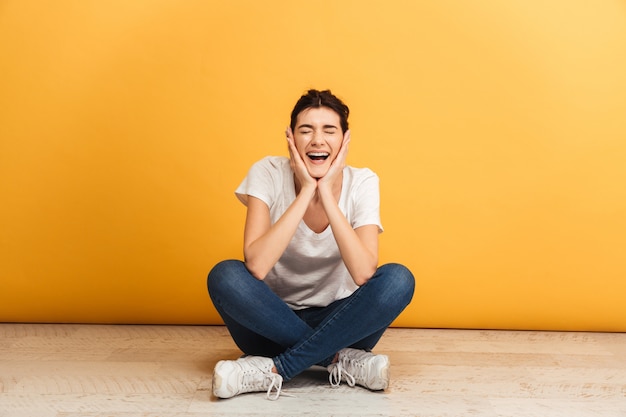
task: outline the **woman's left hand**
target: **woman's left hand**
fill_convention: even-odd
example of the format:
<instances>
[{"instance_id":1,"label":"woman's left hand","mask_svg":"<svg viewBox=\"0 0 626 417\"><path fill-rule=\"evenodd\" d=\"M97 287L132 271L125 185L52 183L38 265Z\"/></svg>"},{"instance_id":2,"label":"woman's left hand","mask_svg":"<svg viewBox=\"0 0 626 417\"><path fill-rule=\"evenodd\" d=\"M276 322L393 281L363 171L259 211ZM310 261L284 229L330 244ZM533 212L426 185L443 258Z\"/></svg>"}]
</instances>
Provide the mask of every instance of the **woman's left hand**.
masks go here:
<instances>
[{"instance_id":1,"label":"woman's left hand","mask_svg":"<svg viewBox=\"0 0 626 417\"><path fill-rule=\"evenodd\" d=\"M340 174L342 173L343 169L346 165L346 160L348 152L348 147L350 140L350 132L351 131L347 130L344 135L341 148L335 159L332 163L327 173L323 177L318 180L318 188L329 187L332 189L332 186L339 177L340 179Z\"/></svg>"}]
</instances>

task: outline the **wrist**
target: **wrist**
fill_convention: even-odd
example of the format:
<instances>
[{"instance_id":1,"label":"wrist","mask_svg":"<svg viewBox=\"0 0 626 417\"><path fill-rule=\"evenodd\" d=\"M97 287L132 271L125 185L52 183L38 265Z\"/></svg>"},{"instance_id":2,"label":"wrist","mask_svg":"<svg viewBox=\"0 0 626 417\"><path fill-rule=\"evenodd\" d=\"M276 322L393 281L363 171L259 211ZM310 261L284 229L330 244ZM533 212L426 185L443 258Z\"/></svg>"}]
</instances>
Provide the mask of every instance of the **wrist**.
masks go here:
<instances>
[{"instance_id":1,"label":"wrist","mask_svg":"<svg viewBox=\"0 0 626 417\"><path fill-rule=\"evenodd\" d=\"M335 199L333 188L330 184L325 184L319 183L317 188L317 192L321 199L327 201L334 201Z\"/></svg>"},{"instance_id":2,"label":"wrist","mask_svg":"<svg viewBox=\"0 0 626 417\"><path fill-rule=\"evenodd\" d=\"M298 194L300 195L313 197L312 196L316 193L317 189L317 184L315 183L305 183L307 184L303 184Z\"/></svg>"}]
</instances>

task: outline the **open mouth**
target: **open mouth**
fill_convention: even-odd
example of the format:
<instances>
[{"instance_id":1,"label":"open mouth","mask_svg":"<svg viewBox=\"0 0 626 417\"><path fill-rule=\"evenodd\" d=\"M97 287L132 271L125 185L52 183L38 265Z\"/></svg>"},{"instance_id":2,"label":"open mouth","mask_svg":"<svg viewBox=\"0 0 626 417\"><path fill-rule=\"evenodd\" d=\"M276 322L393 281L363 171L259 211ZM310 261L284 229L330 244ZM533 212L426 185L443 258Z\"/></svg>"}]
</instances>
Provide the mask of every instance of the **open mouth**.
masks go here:
<instances>
[{"instance_id":1,"label":"open mouth","mask_svg":"<svg viewBox=\"0 0 626 417\"><path fill-rule=\"evenodd\" d=\"M321 161L326 160L329 156L330 154L326 152L311 152L307 153L307 155L311 160L316 161Z\"/></svg>"}]
</instances>

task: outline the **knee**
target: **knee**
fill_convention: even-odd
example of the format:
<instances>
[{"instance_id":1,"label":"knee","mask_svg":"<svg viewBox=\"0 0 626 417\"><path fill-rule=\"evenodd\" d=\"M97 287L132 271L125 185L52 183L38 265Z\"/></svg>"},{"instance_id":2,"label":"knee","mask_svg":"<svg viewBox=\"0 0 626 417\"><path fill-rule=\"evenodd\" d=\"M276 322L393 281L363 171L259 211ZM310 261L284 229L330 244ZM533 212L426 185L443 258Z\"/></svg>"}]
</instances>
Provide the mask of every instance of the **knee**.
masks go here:
<instances>
[{"instance_id":1,"label":"knee","mask_svg":"<svg viewBox=\"0 0 626 417\"><path fill-rule=\"evenodd\" d=\"M220 292L224 290L224 286L233 285L236 278L241 273L241 269L245 267L241 261L237 260L226 260L220 262L213 267L209 273L207 279L207 287L209 294L212 294Z\"/></svg>"},{"instance_id":2,"label":"knee","mask_svg":"<svg viewBox=\"0 0 626 417\"><path fill-rule=\"evenodd\" d=\"M384 277L384 286L389 300L408 305L412 299L415 288L415 280L413 275L409 269L401 264L392 263L383 265L378 269L377 274L380 277Z\"/></svg>"}]
</instances>

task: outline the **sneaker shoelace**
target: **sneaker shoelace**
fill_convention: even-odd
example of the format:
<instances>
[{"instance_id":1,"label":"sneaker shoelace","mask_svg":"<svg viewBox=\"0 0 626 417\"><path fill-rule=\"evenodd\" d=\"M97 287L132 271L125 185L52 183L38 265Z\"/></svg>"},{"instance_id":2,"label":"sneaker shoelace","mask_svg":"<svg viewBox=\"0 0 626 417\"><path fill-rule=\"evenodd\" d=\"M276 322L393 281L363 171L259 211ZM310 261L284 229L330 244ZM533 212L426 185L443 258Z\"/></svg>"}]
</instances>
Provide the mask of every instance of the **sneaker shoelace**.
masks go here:
<instances>
[{"instance_id":1,"label":"sneaker shoelace","mask_svg":"<svg viewBox=\"0 0 626 417\"><path fill-rule=\"evenodd\" d=\"M340 384L343 376L350 387L354 387L356 382L356 378L352 374L348 372L344 366L343 361L339 360L331 369L329 375L329 381L332 387L337 388ZM351 368L356 369L360 368L351 363L351 360L348 364Z\"/></svg>"},{"instance_id":2,"label":"sneaker shoelace","mask_svg":"<svg viewBox=\"0 0 626 417\"><path fill-rule=\"evenodd\" d=\"M265 374L265 378L269 379L269 384L268 389L266 394L266 398L273 401L277 400L281 394L283 378L277 374L271 373L269 374ZM272 394L272 390L276 391Z\"/></svg>"},{"instance_id":3,"label":"sneaker shoelace","mask_svg":"<svg viewBox=\"0 0 626 417\"><path fill-rule=\"evenodd\" d=\"M278 399L281 394L283 379L281 375L271 372L263 372L260 374L255 372L255 373L244 374L244 386L256 387L260 385L262 387L267 387L266 398L273 401ZM246 389L246 391L251 391L255 389L250 390Z\"/></svg>"}]
</instances>

